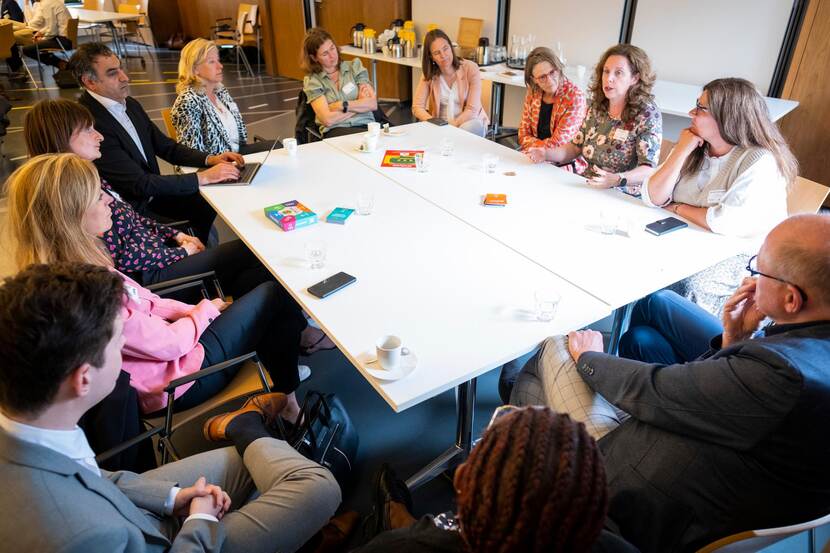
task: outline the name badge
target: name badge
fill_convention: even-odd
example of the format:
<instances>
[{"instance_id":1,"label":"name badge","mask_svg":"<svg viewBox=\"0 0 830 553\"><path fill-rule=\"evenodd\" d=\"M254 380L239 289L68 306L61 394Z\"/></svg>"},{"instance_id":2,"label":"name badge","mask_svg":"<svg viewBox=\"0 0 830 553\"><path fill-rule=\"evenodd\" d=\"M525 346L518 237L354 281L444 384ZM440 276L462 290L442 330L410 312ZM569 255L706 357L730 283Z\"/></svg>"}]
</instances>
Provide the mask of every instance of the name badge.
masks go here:
<instances>
[{"instance_id":1,"label":"name badge","mask_svg":"<svg viewBox=\"0 0 830 553\"><path fill-rule=\"evenodd\" d=\"M356 87L354 83L352 82L348 82L343 86L341 90L345 95L349 95L355 91Z\"/></svg>"},{"instance_id":2,"label":"name badge","mask_svg":"<svg viewBox=\"0 0 830 553\"><path fill-rule=\"evenodd\" d=\"M617 128L614 132L613 139L617 141L623 142L627 140L629 136L629 131L621 128Z\"/></svg>"},{"instance_id":3,"label":"name badge","mask_svg":"<svg viewBox=\"0 0 830 553\"><path fill-rule=\"evenodd\" d=\"M125 283L124 287L127 294L130 299L136 302L140 303L140 298L139 294L138 289L130 285L126 284Z\"/></svg>"}]
</instances>

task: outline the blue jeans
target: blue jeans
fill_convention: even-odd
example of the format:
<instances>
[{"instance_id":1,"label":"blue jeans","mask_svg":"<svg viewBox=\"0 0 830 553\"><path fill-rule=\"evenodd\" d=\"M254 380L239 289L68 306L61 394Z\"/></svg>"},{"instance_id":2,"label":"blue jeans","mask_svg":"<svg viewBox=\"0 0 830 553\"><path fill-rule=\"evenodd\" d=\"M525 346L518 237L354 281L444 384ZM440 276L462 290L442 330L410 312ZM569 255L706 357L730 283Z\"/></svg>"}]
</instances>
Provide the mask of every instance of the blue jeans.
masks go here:
<instances>
[{"instance_id":1,"label":"blue jeans","mask_svg":"<svg viewBox=\"0 0 830 553\"><path fill-rule=\"evenodd\" d=\"M622 336L619 349L619 356L650 363L668 364L685 363L696 359L709 350L711 339L723 332L721 322L707 311L677 294L667 290L661 290L638 301L633 310L629 330Z\"/></svg>"}]
</instances>

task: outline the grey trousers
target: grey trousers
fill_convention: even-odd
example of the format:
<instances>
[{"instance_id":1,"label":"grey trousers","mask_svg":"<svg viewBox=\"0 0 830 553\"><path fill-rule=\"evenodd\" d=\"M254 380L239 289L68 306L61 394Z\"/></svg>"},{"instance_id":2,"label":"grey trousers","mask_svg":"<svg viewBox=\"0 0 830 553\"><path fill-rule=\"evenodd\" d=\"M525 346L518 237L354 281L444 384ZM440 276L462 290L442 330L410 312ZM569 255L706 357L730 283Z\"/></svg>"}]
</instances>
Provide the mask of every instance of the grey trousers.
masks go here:
<instances>
[{"instance_id":1,"label":"grey trousers","mask_svg":"<svg viewBox=\"0 0 830 553\"><path fill-rule=\"evenodd\" d=\"M167 481L176 481L183 487L190 486L202 475L208 482L219 486L231 496L232 508L219 523L224 527L227 536L221 551L247 553L285 553L295 551L323 527L334 514L341 501L341 491L334 477L327 469L305 458L283 441L271 438L260 438L248 446L242 459L233 447L204 452L144 473L145 477ZM172 540L178 530L178 523L171 517L159 518L151 515L147 518ZM257 492L257 498L248 501Z\"/></svg>"},{"instance_id":2,"label":"grey trousers","mask_svg":"<svg viewBox=\"0 0 830 553\"><path fill-rule=\"evenodd\" d=\"M557 412L568 414L572 420L584 423L587 431L596 441L615 428L626 418L626 414L618 410L599 394L594 392L582 379L567 348L567 336L553 336L545 340L536 354L525 364L516 381L511 394L511 404L519 406L542 405L549 407Z\"/></svg>"}]
</instances>

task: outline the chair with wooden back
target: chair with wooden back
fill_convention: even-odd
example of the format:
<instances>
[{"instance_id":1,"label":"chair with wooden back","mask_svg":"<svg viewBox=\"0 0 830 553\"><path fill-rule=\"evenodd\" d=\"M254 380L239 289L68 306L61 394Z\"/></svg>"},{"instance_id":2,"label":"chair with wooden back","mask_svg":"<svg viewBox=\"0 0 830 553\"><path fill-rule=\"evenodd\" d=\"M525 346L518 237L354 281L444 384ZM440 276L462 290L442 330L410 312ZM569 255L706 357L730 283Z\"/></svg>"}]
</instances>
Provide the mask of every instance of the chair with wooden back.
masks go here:
<instances>
[{"instance_id":1,"label":"chair with wooden back","mask_svg":"<svg viewBox=\"0 0 830 553\"><path fill-rule=\"evenodd\" d=\"M69 18L67 24L66 38L71 42L71 49L77 48L78 44L79 18ZM59 41L57 47L46 48L40 47L36 48L39 71L41 75L41 79L43 79L43 70L40 58L41 53L57 53L62 52L66 57L68 62L70 54Z\"/></svg>"},{"instance_id":2,"label":"chair with wooden back","mask_svg":"<svg viewBox=\"0 0 830 553\"><path fill-rule=\"evenodd\" d=\"M259 41L258 6L251 4L241 3L238 7L238 12L235 28L231 28L226 22L230 22L232 18L223 18L217 19L212 31L212 40L218 48L223 49L233 48L235 51L237 68L239 68L240 59L251 77L255 75L242 46L256 44L259 53Z\"/></svg>"},{"instance_id":3,"label":"chair with wooden back","mask_svg":"<svg viewBox=\"0 0 830 553\"><path fill-rule=\"evenodd\" d=\"M830 513L820 518L799 524L775 528L745 531L722 538L700 549L696 553L747 553L756 552L768 546L792 536L805 532L809 532L811 538L816 528L830 523Z\"/></svg>"},{"instance_id":4,"label":"chair with wooden back","mask_svg":"<svg viewBox=\"0 0 830 553\"><path fill-rule=\"evenodd\" d=\"M15 41L13 26L10 22L8 23L0 23L0 52L8 52L12 49L17 49L21 59L24 59L22 67L23 67L34 84L35 89L38 89L38 84L31 72L22 55L22 46Z\"/></svg>"},{"instance_id":5,"label":"chair with wooden back","mask_svg":"<svg viewBox=\"0 0 830 553\"><path fill-rule=\"evenodd\" d=\"M793 215L801 213L817 213L830 194L830 188L821 184L799 176L794 181L789 190L787 199L788 207L788 214Z\"/></svg>"},{"instance_id":6,"label":"chair with wooden back","mask_svg":"<svg viewBox=\"0 0 830 553\"><path fill-rule=\"evenodd\" d=\"M168 136L175 141L179 140L178 139L177 132L175 127L172 121L172 112L171 108L163 108L161 112L164 122Z\"/></svg>"},{"instance_id":7,"label":"chair with wooden back","mask_svg":"<svg viewBox=\"0 0 830 553\"><path fill-rule=\"evenodd\" d=\"M102 11L104 10L104 0L83 0L83 9L89 10Z\"/></svg>"},{"instance_id":8,"label":"chair with wooden back","mask_svg":"<svg viewBox=\"0 0 830 553\"><path fill-rule=\"evenodd\" d=\"M148 54L152 55L152 45L144 41L143 29L150 29L149 18L141 3L120 3L117 8L118 13L141 16L137 19L123 21L121 28L124 43L131 42L140 46L144 46L147 50ZM150 39L152 41L152 33L149 32Z\"/></svg>"}]
</instances>

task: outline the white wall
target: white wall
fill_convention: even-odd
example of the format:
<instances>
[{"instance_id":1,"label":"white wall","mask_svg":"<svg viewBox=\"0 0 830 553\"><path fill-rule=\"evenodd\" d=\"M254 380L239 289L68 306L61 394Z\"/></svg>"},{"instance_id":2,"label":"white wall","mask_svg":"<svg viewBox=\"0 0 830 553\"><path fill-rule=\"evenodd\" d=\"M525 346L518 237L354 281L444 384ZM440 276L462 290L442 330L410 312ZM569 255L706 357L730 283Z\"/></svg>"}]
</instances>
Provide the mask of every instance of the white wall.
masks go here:
<instances>
[{"instance_id":1,"label":"white wall","mask_svg":"<svg viewBox=\"0 0 830 553\"><path fill-rule=\"evenodd\" d=\"M608 47L618 42L624 4L624 0L584 0L580 2L565 0L512 0L511 6L509 30L510 36L532 34L536 36L534 46L546 46L554 48L557 42L561 42L567 65L584 65L589 68L593 67L600 56ZM506 86L503 122L508 126L517 126L521 116L521 109L525 91L517 87Z\"/></svg>"},{"instance_id":2,"label":"white wall","mask_svg":"<svg viewBox=\"0 0 830 553\"><path fill-rule=\"evenodd\" d=\"M423 38L427 25L433 23L446 32L452 40L456 40L460 17L476 18L484 20L481 36L487 36L492 44L495 38L495 26L497 11L497 0L412 0L412 18L416 25L416 31L420 42ZM519 2L524 0L515 0Z\"/></svg>"},{"instance_id":3,"label":"white wall","mask_svg":"<svg viewBox=\"0 0 830 553\"><path fill-rule=\"evenodd\" d=\"M649 54L659 79L699 85L720 77L742 77L752 81L763 95L767 93L782 43L792 5L792 0L639 0L631 43L642 48Z\"/></svg>"}]
</instances>

